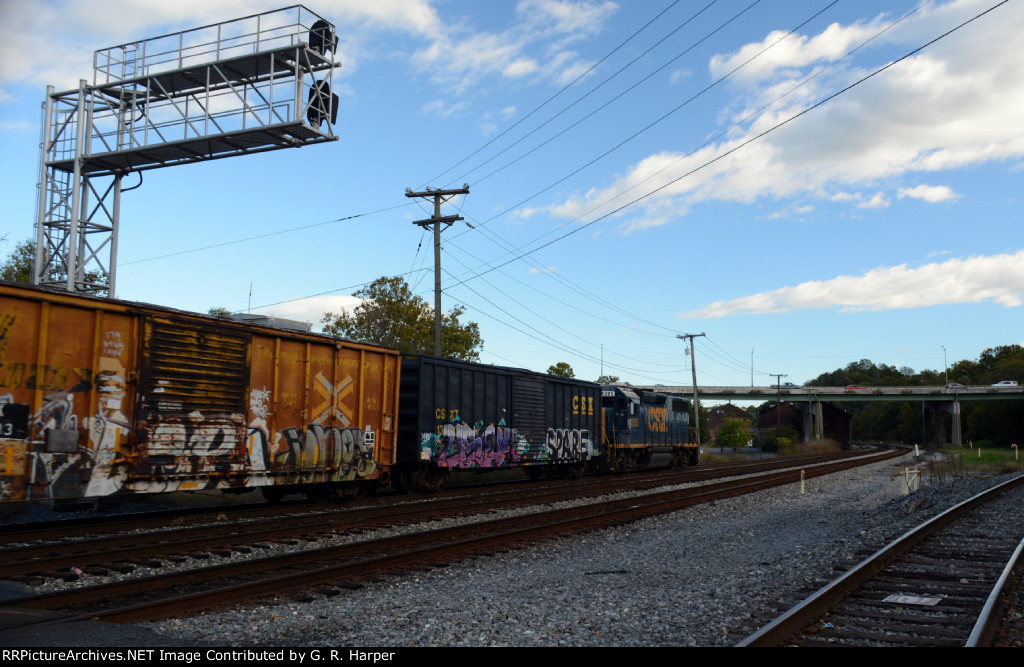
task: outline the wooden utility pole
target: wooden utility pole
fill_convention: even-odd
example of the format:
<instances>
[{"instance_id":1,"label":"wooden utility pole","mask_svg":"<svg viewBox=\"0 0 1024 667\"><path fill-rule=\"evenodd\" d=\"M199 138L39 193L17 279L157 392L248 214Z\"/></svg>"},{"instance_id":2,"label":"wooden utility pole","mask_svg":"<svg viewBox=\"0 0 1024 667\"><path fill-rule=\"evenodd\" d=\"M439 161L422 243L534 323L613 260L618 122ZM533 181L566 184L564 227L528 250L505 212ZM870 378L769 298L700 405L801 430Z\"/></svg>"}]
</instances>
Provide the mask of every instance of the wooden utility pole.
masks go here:
<instances>
[{"instance_id":1,"label":"wooden utility pole","mask_svg":"<svg viewBox=\"0 0 1024 667\"><path fill-rule=\"evenodd\" d=\"M695 365L695 360L694 337L704 337L706 333L702 332L701 334L690 334L676 335L680 339L689 339L689 347L691 359L691 364L693 388L696 443L699 447L701 443L700 436L700 429L699 406L696 378Z\"/></svg>"},{"instance_id":2,"label":"wooden utility pole","mask_svg":"<svg viewBox=\"0 0 1024 667\"><path fill-rule=\"evenodd\" d=\"M443 198L449 198L456 195L469 193L469 187L467 183L462 188L456 189L440 190L428 188L423 192L414 192L407 187L405 194L407 197L434 198L434 214L430 219L417 221L412 223L426 229L433 224L434 246L434 289L435 293L434 316L434 356L442 356L441 335L442 312L441 307L441 279L440 238L443 224L449 226L455 222L464 219L459 215L447 216L441 216L441 204Z\"/></svg>"}]
</instances>

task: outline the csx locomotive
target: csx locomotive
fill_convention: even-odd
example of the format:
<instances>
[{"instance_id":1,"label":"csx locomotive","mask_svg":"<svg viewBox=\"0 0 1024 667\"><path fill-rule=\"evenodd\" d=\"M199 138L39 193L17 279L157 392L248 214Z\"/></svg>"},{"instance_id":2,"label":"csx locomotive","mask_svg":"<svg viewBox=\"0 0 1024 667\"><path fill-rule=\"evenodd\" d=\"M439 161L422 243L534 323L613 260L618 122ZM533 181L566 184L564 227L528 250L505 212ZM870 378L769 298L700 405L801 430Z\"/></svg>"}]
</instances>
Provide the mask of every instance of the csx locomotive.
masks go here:
<instances>
[{"instance_id":1,"label":"csx locomotive","mask_svg":"<svg viewBox=\"0 0 1024 667\"><path fill-rule=\"evenodd\" d=\"M681 398L507 368L416 355L302 331L0 281L0 501L70 499L213 489L236 493L258 489L270 500L301 491L314 498L365 495L381 484L426 490L443 488L452 471L522 469L528 474L577 477L588 471L627 471L658 464L695 465L698 448L689 440L689 402Z\"/></svg>"}]
</instances>

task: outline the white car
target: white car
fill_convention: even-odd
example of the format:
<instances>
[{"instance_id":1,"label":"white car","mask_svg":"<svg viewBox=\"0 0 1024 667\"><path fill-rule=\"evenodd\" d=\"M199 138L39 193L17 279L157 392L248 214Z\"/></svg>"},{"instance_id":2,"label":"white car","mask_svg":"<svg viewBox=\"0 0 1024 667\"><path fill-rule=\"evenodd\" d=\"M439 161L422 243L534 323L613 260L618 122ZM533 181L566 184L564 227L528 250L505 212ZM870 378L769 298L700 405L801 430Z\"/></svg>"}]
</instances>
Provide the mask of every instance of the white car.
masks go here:
<instances>
[{"instance_id":1,"label":"white car","mask_svg":"<svg viewBox=\"0 0 1024 667\"><path fill-rule=\"evenodd\" d=\"M1018 381L1009 380L1005 380L993 384L990 386L997 387L1018 387L1019 385Z\"/></svg>"}]
</instances>

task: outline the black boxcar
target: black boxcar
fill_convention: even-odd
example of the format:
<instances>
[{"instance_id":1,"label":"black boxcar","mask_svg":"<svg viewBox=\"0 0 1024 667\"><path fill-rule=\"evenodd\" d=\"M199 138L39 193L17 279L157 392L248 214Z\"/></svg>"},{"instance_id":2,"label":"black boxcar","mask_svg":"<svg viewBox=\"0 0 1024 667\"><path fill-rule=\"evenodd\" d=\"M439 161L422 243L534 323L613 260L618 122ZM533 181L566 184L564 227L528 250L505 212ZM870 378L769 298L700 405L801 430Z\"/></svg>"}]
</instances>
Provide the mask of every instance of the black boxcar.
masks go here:
<instances>
[{"instance_id":1,"label":"black boxcar","mask_svg":"<svg viewBox=\"0 0 1024 667\"><path fill-rule=\"evenodd\" d=\"M404 355L402 360L397 441L397 454L402 483L408 488L437 489L444 486L451 470L489 470L523 468L533 477L541 473L578 477L602 459L601 434L600 385L512 368L483 365L430 356Z\"/></svg>"}]
</instances>

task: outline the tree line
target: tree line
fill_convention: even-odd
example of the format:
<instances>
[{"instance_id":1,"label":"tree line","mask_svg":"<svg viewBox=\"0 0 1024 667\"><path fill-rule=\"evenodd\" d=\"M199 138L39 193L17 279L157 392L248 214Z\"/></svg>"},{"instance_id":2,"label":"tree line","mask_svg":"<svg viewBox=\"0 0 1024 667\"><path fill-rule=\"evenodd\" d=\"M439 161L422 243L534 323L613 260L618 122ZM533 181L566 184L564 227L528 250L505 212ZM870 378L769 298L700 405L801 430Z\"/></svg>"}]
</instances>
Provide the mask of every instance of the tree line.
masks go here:
<instances>
[{"instance_id":1,"label":"tree line","mask_svg":"<svg viewBox=\"0 0 1024 667\"><path fill-rule=\"evenodd\" d=\"M911 399L906 402L836 403L853 415L853 438L864 440L915 443L921 440L921 402ZM963 401L961 420L964 440L983 446L1024 445L1024 400L1000 401ZM823 373L804 386L846 386L854 384L867 387L902 386L943 386L946 382L946 370L924 370L917 372L910 368L876 364L865 358L834 371ZM987 386L1005 380L1014 380L1024 385L1024 348L1020 345L1004 345L985 349L977 360L959 360L948 368L948 382L969 386L974 385Z\"/></svg>"}]
</instances>

